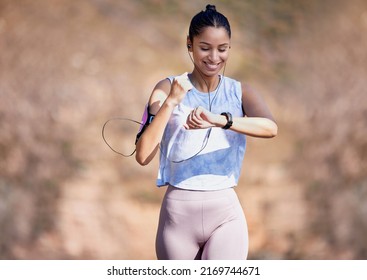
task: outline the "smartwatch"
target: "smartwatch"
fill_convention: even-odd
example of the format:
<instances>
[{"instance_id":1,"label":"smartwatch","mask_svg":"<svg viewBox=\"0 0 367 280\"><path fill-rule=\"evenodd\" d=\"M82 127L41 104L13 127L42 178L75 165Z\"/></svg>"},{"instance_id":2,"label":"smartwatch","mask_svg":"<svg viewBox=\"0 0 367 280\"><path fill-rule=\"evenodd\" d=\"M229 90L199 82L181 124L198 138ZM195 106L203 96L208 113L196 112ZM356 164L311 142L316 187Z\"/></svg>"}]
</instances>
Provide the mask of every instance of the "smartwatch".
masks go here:
<instances>
[{"instance_id":1,"label":"smartwatch","mask_svg":"<svg viewBox=\"0 0 367 280\"><path fill-rule=\"evenodd\" d=\"M220 114L224 116L225 116L227 120L227 121L226 125L221 128L224 129L228 129L232 126L233 122L232 114L228 112L224 112Z\"/></svg>"}]
</instances>

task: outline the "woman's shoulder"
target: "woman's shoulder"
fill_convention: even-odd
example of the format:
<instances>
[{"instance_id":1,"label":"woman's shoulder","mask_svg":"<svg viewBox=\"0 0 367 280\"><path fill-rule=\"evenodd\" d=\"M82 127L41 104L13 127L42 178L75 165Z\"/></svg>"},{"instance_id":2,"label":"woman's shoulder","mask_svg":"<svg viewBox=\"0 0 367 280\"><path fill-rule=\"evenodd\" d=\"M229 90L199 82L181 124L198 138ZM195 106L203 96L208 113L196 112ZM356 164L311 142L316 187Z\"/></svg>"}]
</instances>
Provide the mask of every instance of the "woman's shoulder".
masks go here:
<instances>
[{"instance_id":1,"label":"woman's shoulder","mask_svg":"<svg viewBox=\"0 0 367 280\"><path fill-rule=\"evenodd\" d=\"M155 87L155 89L158 88L166 88L171 86L172 79L171 81L170 77L168 77L163 79L159 81L158 81Z\"/></svg>"},{"instance_id":2,"label":"woman's shoulder","mask_svg":"<svg viewBox=\"0 0 367 280\"><path fill-rule=\"evenodd\" d=\"M238 89L238 91L242 94L251 94L254 92L252 86L246 81L242 81L235 78L227 77L225 75L224 79L227 83L231 84Z\"/></svg>"},{"instance_id":3,"label":"woman's shoulder","mask_svg":"<svg viewBox=\"0 0 367 280\"><path fill-rule=\"evenodd\" d=\"M235 78L224 76L223 77L224 83L230 86L231 87L236 89L236 91L242 92L243 86L244 83L241 81Z\"/></svg>"},{"instance_id":4,"label":"woman's shoulder","mask_svg":"<svg viewBox=\"0 0 367 280\"><path fill-rule=\"evenodd\" d=\"M239 100L243 99L242 98L242 89L243 87L242 82L234 78L224 76L223 80L224 84L224 88L230 89L227 93L234 94L237 98Z\"/></svg>"},{"instance_id":5,"label":"woman's shoulder","mask_svg":"<svg viewBox=\"0 0 367 280\"><path fill-rule=\"evenodd\" d=\"M242 82L241 85L241 89L242 93L246 95L247 94L252 94L254 92L252 86L247 82Z\"/></svg>"},{"instance_id":6,"label":"woman's shoulder","mask_svg":"<svg viewBox=\"0 0 367 280\"><path fill-rule=\"evenodd\" d=\"M158 81L153 90L149 99L149 112L153 114L155 114L158 112L159 108L163 103L169 94L171 86L171 81L167 78Z\"/></svg>"},{"instance_id":7,"label":"woman's shoulder","mask_svg":"<svg viewBox=\"0 0 367 280\"><path fill-rule=\"evenodd\" d=\"M153 93L155 89L162 90L168 95L170 90L171 85L173 81L178 75L170 75L172 76L167 76L167 77L159 81L158 82L154 88Z\"/></svg>"},{"instance_id":8,"label":"woman's shoulder","mask_svg":"<svg viewBox=\"0 0 367 280\"><path fill-rule=\"evenodd\" d=\"M167 78L165 78L157 82L153 89L151 96L153 96L157 94L162 95L168 96L171 86L171 81Z\"/></svg>"}]
</instances>

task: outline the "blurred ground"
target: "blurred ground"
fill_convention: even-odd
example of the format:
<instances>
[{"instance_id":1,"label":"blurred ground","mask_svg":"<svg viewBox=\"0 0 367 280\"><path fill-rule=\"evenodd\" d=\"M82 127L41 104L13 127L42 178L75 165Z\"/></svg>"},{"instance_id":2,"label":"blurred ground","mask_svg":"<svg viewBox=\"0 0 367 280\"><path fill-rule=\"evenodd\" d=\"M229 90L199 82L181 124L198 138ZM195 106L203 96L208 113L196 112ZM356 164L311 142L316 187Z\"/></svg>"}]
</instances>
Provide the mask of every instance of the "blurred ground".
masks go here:
<instances>
[{"instance_id":1,"label":"blurred ground","mask_svg":"<svg viewBox=\"0 0 367 280\"><path fill-rule=\"evenodd\" d=\"M150 166L141 167L131 158L127 159L112 153L102 141L101 128L106 119L116 116L125 116L138 120L155 83L166 76L192 70L185 46L188 25L193 15L205 7L206 2L153 0L136 1L98 0L36 0L0 0L0 259L155 259L154 242L160 204L164 190L154 187L158 159ZM249 259L367 259L367 173L367 123L367 54L365 50L367 25L367 2L360 0L344 1L263 0L259 1L212 1L231 21L233 32L231 57L225 74L249 83L264 96L279 123L279 135L272 140L250 139L238 191L249 224L250 244ZM131 132L132 140L136 128L124 126L122 130ZM109 138L120 139L117 129Z\"/></svg>"}]
</instances>

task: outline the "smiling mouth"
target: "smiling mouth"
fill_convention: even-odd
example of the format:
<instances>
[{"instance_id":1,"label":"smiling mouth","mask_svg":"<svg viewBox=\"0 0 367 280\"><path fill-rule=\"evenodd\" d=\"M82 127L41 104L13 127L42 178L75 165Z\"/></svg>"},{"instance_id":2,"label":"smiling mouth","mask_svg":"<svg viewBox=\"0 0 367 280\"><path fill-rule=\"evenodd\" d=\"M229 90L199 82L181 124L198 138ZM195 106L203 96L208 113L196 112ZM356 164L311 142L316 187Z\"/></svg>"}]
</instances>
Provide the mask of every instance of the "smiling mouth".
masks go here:
<instances>
[{"instance_id":1,"label":"smiling mouth","mask_svg":"<svg viewBox=\"0 0 367 280\"><path fill-rule=\"evenodd\" d=\"M204 63L209 70L216 70L219 66L221 64L220 62L218 63L212 63L204 62Z\"/></svg>"}]
</instances>

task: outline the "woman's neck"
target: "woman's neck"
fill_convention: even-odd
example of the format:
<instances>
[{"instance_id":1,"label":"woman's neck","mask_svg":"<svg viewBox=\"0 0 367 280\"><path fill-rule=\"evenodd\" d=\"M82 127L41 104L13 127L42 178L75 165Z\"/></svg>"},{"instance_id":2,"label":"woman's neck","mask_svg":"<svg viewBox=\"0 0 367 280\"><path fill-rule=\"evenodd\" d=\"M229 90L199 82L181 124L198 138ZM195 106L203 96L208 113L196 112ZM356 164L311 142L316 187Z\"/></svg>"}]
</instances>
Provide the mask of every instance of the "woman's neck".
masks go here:
<instances>
[{"instance_id":1,"label":"woman's neck","mask_svg":"<svg viewBox=\"0 0 367 280\"><path fill-rule=\"evenodd\" d=\"M203 74L199 73L197 69L194 69L192 73L190 74L189 75L189 79L196 89L202 92L210 92L214 91L217 87L219 83L220 80L219 75L211 76L213 77L204 76Z\"/></svg>"}]
</instances>

